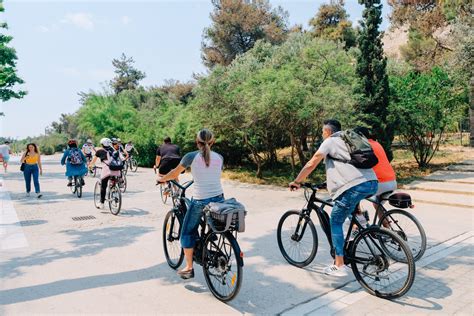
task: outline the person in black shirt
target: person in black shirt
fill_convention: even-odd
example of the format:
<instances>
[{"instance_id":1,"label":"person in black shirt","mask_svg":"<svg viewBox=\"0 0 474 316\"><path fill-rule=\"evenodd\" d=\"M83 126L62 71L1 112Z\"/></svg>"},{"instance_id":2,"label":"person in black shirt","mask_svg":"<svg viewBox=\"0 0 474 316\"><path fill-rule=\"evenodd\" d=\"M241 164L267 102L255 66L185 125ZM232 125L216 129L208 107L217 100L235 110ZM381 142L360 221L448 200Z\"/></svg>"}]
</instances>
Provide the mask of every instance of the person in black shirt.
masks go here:
<instances>
[{"instance_id":1,"label":"person in black shirt","mask_svg":"<svg viewBox=\"0 0 474 316\"><path fill-rule=\"evenodd\" d=\"M156 153L156 157L154 169L158 168L158 172L160 177L165 175L178 166L181 160L180 149L177 145L171 143L170 137L165 137L162 145L158 147Z\"/></svg>"}]
</instances>

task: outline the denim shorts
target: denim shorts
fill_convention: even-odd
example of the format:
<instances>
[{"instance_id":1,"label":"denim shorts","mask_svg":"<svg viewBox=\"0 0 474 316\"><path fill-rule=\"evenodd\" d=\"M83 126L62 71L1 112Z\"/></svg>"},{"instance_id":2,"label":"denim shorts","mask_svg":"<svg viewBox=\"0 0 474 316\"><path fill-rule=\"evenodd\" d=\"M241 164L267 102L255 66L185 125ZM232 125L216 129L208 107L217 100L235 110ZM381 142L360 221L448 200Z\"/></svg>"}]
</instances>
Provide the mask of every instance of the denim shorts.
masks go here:
<instances>
[{"instance_id":1,"label":"denim shorts","mask_svg":"<svg viewBox=\"0 0 474 316\"><path fill-rule=\"evenodd\" d=\"M182 248L193 248L198 238L198 230L204 207L208 204L212 202L220 202L224 201L224 195L222 194L217 196L205 199L200 200L196 200L192 199L189 208L186 213L183 224L181 232L181 244Z\"/></svg>"}]
</instances>

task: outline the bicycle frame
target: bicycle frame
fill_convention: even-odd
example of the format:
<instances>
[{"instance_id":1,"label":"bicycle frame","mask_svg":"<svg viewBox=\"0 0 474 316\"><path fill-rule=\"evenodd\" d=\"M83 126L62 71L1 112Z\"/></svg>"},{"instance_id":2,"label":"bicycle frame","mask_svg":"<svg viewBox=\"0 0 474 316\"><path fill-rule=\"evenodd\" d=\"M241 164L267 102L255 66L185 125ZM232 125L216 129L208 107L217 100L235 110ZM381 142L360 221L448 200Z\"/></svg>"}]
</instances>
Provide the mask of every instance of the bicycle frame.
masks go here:
<instances>
[{"instance_id":1,"label":"bicycle frame","mask_svg":"<svg viewBox=\"0 0 474 316\"><path fill-rule=\"evenodd\" d=\"M318 192L318 187L314 187L310 185L309 188L313 191L308 201L307 206L301 213L300 217L310 217L311 211L314 211L317 215L321 226L326 236L331 249L331 255L334 259L335 254L331 231L330 220L330 215L323 209L327 206L332 207L335 205L329 201L321 199L316 196L317 190ZM350 223L349 228L345 237L344 242L345 261L349 262L352 261L361 261L356 258L349 257L349 251L351 246L350 237L355 225L360 232L364 228L357 219L356 216L352 216ZM307 221L305 221L299 239L300 241L304 234L305 228L306 230ZM374 250L368 242L367 244L371 252L374 253ZM298 233L298 225L296 229L295 234L292 238ZM379 250L381 250L379 246L375 244ZM320 205L315 204L319 203Z\"/></svg>"}]
</instances>

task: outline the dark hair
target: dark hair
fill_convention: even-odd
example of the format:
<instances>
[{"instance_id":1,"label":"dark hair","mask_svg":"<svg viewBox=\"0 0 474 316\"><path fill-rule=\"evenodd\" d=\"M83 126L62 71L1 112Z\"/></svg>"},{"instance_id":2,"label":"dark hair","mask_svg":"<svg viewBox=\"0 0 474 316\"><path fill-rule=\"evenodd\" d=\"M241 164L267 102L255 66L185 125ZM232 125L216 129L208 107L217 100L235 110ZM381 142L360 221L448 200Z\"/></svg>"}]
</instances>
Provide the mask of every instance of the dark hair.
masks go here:
<instances>
[{"instance_id":1,"label":"dark hair","mask_svg":"<svg viewBox=\"0 0 474 316\"><path fill-rule=\"evenodd\" d=\"M3 143L5 144L10 144L10 140L9 142L8 140Z\"/></svg>"},{"instance_id":2,"label":"dark hair","mask_svg":"<svg viewBox=\"0 0 474 316\"><path fill-rule=\"evenodd\" d=\"M329 126L331 129L333 133L341 131L342 127L340 122L334 119L326 119L328 120L324 120L323 123L325 126Z\"/></svg>"},{"instance_id":3,"label":"dark hair","mask_svg":"<svg viewBox=\"0 0 474 316\"><path fill-rule=\"evenodd\" d=\"M373 138L368 128L359 126L354 129L355 132L367 138L368 139L373 139Z\"/></svg>"},{"instance_id":4,"label":"dark hair","mask_svg":"<svg viewBox=\"0 0 474 316\"><path fill-rule=\"evenodd\" d=\"M165 141L163 142L168 144L171 143L171 138L168 136L166 136L163 141Z\"/></svg>"},{"instance_id":5,"label":"dark hair","mask_svg":"<svg viewBox=\"0 0 474 316\"><path fill-rule=\"evenodd\" d=\"M68 147L71 148L77 148L77 146L78 148L77 143L72 143L68 144Z\"/></svg>"},{"instance_id":6,"label":"dark hair","mask_svg":"<svg viewBox=\"0 0 474 316\"><path fill-rule=\"evenodd\" d=\"M34 148L34 150L36 153L40 153L38 151L38 148L36 144L34 143L30 143L28 144L27 144L26 148L26 152L29 152L29 147L31 144Z\"/></svg>"},{"instance_id":7,"label":"dark hair","mask_svg":"<svg viewBox=\"0 0 474 316\"><path fill-rule=\"evenodd\" d=\"M214 142L215 139L213 133L207 129L201 129L197 134L196 140L202 156L204 159L207 168L210 164L210 158L211 152L210 147Z\"/></svg>"}]
</instances>

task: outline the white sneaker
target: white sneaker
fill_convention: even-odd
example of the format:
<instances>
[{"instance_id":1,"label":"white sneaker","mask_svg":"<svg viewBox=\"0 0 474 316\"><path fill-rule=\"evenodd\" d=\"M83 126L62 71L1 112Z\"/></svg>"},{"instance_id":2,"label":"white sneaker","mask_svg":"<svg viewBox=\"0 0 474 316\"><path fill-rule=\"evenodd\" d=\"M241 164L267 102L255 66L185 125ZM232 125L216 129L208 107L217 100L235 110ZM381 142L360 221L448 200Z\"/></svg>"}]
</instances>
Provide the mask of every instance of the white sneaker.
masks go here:
<instances>
[{"instance_id":1,"label":"white sneaker","mask_svg":"<svg viewBox=\"0 0 474 316\"><path fill-rule=\"evenodd\" d=\"M26 195L26 197L30 197L30 192L27 192Z\"/></svg>"},{"instance_id":2,"label":"white sneaker","mask_svg":"<svg viewBox=\"0 0 474 316\"><path fill-rule=\"evenodd\" d=\"M324 273L328 275L340 277L348 276L347 270L346 269L344 265L340 267L338 267L334 264L327 267L323 270Z\"/></svg>"},{"instance_id":3,"label":"white sneaker","mask_svg":"<svg viewBox=\"0 0 474 316\"><path fill-rule=\"evenodd\" d=\"M104 203L99 203L97 207L99 209L104 209Z\"/></svg>"}]
</instances>

